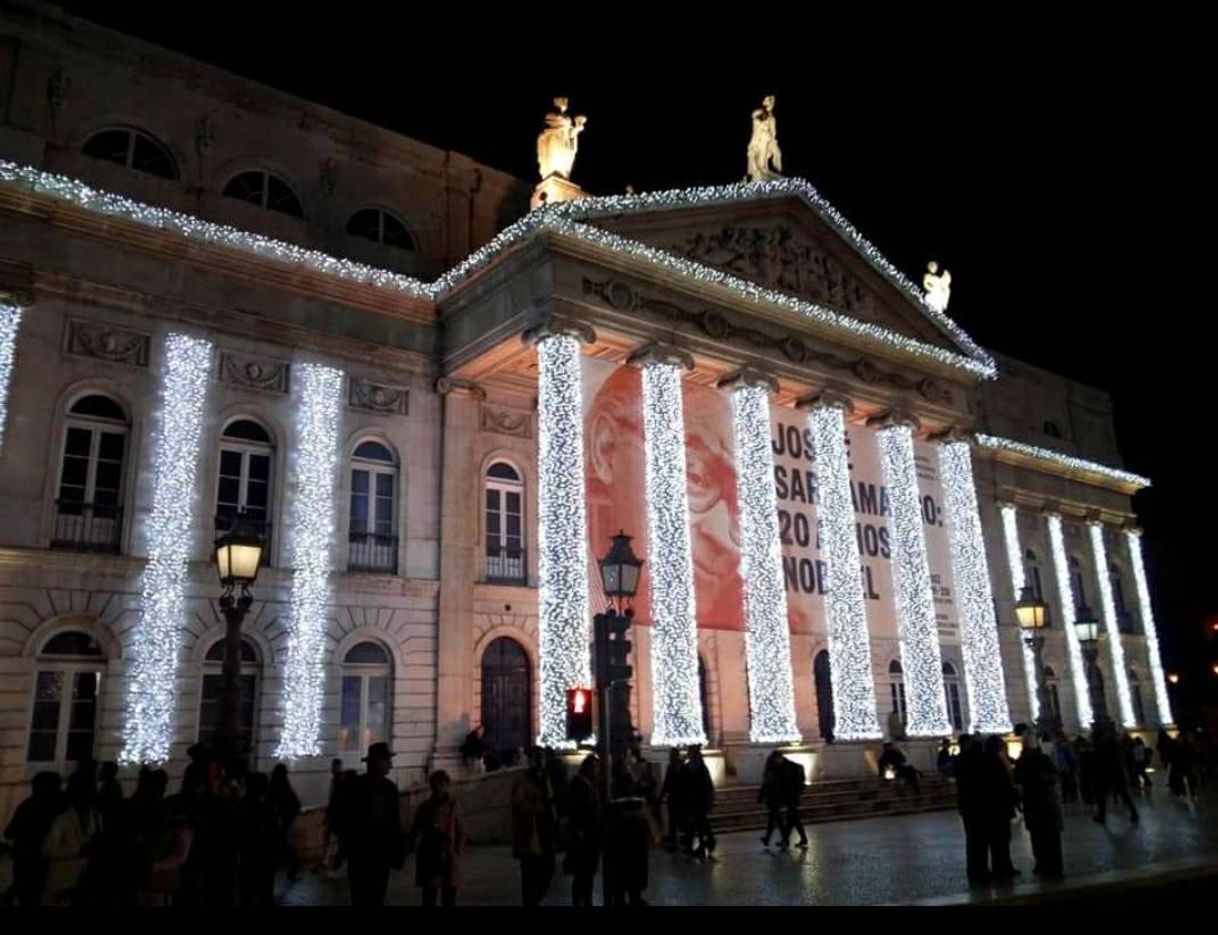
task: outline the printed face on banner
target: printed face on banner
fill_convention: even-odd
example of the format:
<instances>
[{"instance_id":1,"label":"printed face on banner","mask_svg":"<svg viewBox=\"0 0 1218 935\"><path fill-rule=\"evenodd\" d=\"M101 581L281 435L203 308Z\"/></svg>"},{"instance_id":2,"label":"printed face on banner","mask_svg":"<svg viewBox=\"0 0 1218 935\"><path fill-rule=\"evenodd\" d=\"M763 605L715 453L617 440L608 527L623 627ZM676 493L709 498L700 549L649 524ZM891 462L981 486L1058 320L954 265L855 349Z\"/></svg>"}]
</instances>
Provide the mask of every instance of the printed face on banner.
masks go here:
<instances>
[{"instance_id":1,"label":"printed face on banner","mask_svg":"<svg viewBox=\"0 0 1218 935\"><path fill-rule=\"evenodd\" d=\"M730 399L726 392L688 382L683 383L689 508L698 626L713 629L744 629L743 592L739 575L738 514ZM591 600L594 609L605 605L596 560L608 550L611 536L622 530L634 537L635 553L647 559L644 443L641 410L642 377L639 369L584 357L585 434ZM810 428L801 412L777 406L770 409L778 526L791 627L793 633L824 633L826 569L819 536L817 475ZM861 586L873 637L897 636L892 582L888 500L875 431L849 425L846 437L857 538L863 569ZM952 640L957 634L936 446L914 443L931 575L941 636ZM649 578L646 564L635 606L637 623L649 622Z\"/></svg>"}]
</instances>

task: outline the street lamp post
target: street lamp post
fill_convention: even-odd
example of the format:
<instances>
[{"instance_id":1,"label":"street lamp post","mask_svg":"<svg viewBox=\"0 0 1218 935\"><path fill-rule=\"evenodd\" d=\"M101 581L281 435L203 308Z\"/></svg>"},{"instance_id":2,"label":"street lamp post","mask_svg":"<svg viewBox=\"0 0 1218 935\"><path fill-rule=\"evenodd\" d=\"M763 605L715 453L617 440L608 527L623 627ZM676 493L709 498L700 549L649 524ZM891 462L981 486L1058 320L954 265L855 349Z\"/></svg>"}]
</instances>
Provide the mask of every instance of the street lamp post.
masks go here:
<instances>
[{"instance_id":1,"label":"street lamp post","mask_svg":"<svg viewBox=\"0 0 1218 935\"><path fill-rule=\"evenodd\" d=\"M263 543L259 537L238 529L215 540L215 556L218 574L223 590L218 603L226 621L225 652L222 670L221 713L216 752L222 762L242 767L248 766L248 751L241 716L242 702L240 676L241 657L240 652L242 623L252 603L251 587L255 581L262 561Z\"/></svg>"},{"instance_id":2,"label":"street lamp post","mask_svg":"<svg viewBox=\"0 0 1218 935\"><path fill-rule=\"evenodd\" d=\"M1036 726L1039 734L1052 737L1057 735L1057 717L1051 706L1044 675L1043 650L1045 640L1042 632L1047 623L1047 606L1035 594L1031 586L1025 586L1015 607L1017 620L1024 635L1025 643L1033 652L1039 715Z\"/></svg>"},{"instance_id":3,"label":"street lamp post","mask_svg":"<svg viewBox=\"0 0 1218 935\"><path fill-rule=\"evenodd\" d=\"M1093 716L1093 732L1107 726L1110 722L1098 665L1099 649L1099 624L1089 607L1083 606L1077 610L1078 616L1074 624L1075 630L1086 667L1086 674Z\"/></svg>"}]
</instances>

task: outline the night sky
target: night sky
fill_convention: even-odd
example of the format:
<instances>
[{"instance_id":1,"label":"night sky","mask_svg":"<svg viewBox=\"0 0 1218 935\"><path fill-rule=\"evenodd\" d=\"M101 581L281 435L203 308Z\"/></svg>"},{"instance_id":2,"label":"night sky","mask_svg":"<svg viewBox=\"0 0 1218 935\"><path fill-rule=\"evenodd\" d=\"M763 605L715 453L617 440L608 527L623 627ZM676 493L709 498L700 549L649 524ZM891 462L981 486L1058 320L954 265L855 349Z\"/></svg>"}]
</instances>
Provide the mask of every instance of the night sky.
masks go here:
<instances>
[{"instance_id":1,"label":"night sky","mask_svg":"<svg viewBox=\"0 0 1218 935\"><path fill-rule=\"evenodd\" d=\"M735 7L689 19L706 25L654 26L654 8L617 7L586 24L577 7L514 5L517 14L490 22L480 10L443 19L413 3L392 14L353 2L309 13L307 5L212 3L205 5L68 3L70 11L533 181L536 134L553 95L569 95L574 113L589 115L573 178L593 195L741 180L752 108L773 92L786 173L807 178L909 277L919 282L926 260L936 258L954 274L950 313L979 343L1112 392L1124 465L1152 477L1156 486L1137 495L1162 622L1199 634L1201 615L1218 609L1209 587L1218 519L1210 438L1196 430L1213 417L1209 310L1201 302L1202 277L1211 267L1196 228L1212 215L1212 183L1202 181L1202 159L1214 151L1202 143L1214 106L1201 98L1204 30L1197 23L1139 20L1105 7L1102 19L975 20L933 12L894 20L881 6L854 20ZM1165 633L1171 655L1184 654L1186 642Z\"/></svg>"}]
</instances>

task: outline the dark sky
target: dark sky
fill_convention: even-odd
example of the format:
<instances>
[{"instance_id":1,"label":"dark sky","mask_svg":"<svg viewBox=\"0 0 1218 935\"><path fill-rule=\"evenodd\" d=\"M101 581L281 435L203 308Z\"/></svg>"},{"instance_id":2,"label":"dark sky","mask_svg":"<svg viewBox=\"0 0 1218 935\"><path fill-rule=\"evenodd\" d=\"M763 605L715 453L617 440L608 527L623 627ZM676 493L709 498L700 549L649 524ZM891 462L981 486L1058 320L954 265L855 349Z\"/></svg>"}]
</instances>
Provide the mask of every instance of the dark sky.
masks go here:
<instances>
[{"instance_id":1,"label":"dark sky","mask_svg":"<svg viewBox=\"0 0 1218 935\"><path fill-rule=\"evenodd\" d=\"M1113 392L1124 462L1156 482L1135 501L1157 555L1171 553L1158 593L1167 610L1218 610L1218 602L1199 584L1211 570L1218 513L1208 487L1214 477L1208 437L1196 431L1213 415L1209 312L1200 297L1208 270L1213 184L1201 177L1214 103L1202 100L1205 29L1199 23L1112 12L1072 20L1046 8L1038 19L969 19L940 10L899 19L871 4L860 18L774 12L769 7L692 5L684 22L653 25L659 7L607 7L588 20L588 7L515 5L493 22L468 4L453 4L450 18L404 3L399 14L353 2L310 9L306 4L212 4L68 3L73 12L444 148L454 149L530 180L535 176L534 141L551 97L562 92L589 120L575 168L576 181L593 194L740 180L753 106L773 92L787 172L809 179L912 279L932 256L953 271L952 314L980 343Z\"/></svg>"}]
</instances>

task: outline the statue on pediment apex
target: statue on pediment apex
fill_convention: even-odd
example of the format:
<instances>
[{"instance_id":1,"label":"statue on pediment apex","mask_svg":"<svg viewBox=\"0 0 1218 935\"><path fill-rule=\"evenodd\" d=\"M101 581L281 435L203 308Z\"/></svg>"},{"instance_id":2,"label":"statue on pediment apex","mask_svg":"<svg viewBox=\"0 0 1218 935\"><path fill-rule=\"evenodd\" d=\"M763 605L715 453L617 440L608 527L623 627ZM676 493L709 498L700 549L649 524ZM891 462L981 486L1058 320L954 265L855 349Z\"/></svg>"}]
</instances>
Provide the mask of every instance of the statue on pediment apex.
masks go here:
<instances>
[{"instance_id":1,"label":"statue on pediment apex","mask_svg":"<svg viewBox=\"0 0 1218 935\"><path fill-rule=\"evenodd\" d=\"M940 274L938 262L932 260L928 264L926 273L923 278L923 285L925 292L925 304L939 313L945 313L950 298L951 274L945 268Z\"/></svg>"},{"instance_id":2,"label":"statue on pediment apex","mask_svg":"<svg viewBox=\"0 0 1218 935\"><path fill-rule=\"evenodd\" d=\"M760 181L779 177L782 170L782 155L777 140L776 122L774 112L776 99L772 94L763 99L762 106L752 112L752 135L747 149L748 181Z\"/></svg>"},{"instance_id":3,"label":"statue on pediment apex","mask_svg":"<svg viewBox=\"0 0 1218 935\"><path fill-rule=\"evenodd\" d=\"M545 117L546 127L538 136L537 146L539 169L542 181L555 175L569 181L578 147L578 136L585 128L587 116L568 116L568 100L565 96L553 99L554 107Z\"/></svg>"}]
</instances>

